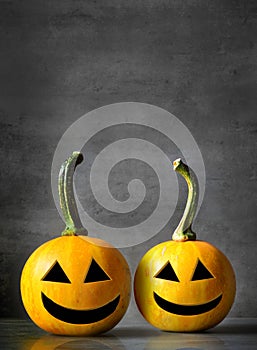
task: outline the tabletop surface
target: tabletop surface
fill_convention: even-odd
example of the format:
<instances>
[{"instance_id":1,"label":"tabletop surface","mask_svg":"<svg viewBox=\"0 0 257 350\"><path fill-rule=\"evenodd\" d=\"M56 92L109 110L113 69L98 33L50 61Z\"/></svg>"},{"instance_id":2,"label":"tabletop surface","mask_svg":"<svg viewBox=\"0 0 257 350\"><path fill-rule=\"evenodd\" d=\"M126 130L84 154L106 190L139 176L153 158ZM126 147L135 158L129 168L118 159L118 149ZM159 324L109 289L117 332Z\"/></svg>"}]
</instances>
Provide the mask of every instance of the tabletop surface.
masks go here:
<instances>
[{"instance_id":1,"label":"tabletop surface","mask_svg":"<svg viewBox=\"0 0 257 350\"><path fill-rule=\"evenodd\" d=\"M178 333L164 332L145 324L124 325L118 326L106 333L100 336L90 337L72 337L56 336L48 334L36 326L29 320L0 319L0 350L18 349L25 350L70 350L74 349L129 350L153 349L162 350L194 350L231 349L235 350L240 349L248 350L257 349L257 318L227 318L219 325L214 328L204 332L198 333Z\"/></svg>"}]
</instances>

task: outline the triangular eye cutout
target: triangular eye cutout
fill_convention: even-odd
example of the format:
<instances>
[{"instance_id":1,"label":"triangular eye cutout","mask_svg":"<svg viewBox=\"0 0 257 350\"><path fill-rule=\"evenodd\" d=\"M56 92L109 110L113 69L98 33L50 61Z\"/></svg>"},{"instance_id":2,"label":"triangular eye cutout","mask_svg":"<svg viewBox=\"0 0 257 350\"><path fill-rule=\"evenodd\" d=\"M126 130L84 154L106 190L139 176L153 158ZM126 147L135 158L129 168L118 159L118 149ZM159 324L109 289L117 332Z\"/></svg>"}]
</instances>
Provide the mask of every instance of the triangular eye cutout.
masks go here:
<instances>
[{"instance_id":1,"label":"triangular eye cutout","mask_svg":"<svg viewBox=\"0 0 257 350\"><path fill-rule=\"evenodd\" d=\"M87 283L91 282L95 282L109 280L111 279L109 277L97 263L93 258L90 266L86 277L84 282Z\"/></svg>"},{"instance_id":2,"label":"triangular eye cutout","mask_svg":"<svg viewBox=\"0 0 257 350\"><path fill-rule=\"evenodd\" d=\"M153 277L157 278L167 280L178 282L179 282L179 280L175 272L170 263L171 262L167 262L167 264L162 268L160 272L159 272Z\"/></svg>"},{"instance_id":3,"label":"triangular eye cutout","mask_svg":"<svg viewBox=\"0 0 257 350\"><path fill-rule=\"evenodd\" d=\"M42 279L42 281L47 281L65 283L71 283L60 265L58 262L57 260L47 273Z\"/></svg>"},{"instance_id":4,"label":"triangular eye cutout","mask_svg":"<svg viewBox=\"0 0 257 350\"><path fill-rule=\"evenodd\" d=\"M207 279L214 278L214 277L203 264L198 258L198 260L197 265L192 278L192 281Z\"/></svg>"}]
</instances>

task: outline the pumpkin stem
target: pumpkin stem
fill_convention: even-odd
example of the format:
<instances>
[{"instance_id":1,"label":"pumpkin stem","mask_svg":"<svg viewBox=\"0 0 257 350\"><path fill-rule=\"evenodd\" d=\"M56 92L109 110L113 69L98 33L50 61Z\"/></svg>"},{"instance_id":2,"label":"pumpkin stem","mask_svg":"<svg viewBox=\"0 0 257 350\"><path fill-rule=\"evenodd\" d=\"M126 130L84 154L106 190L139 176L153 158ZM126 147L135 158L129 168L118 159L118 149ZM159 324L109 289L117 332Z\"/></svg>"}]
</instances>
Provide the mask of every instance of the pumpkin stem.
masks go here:
<instances>
[{"instance_id":1,"label":"pumpkin stem","mask_svg":"<svg viewBox=\"0 0 257 350\"><path fill-rule=\"evenodd\" d=\"M197 207L198 199L199 188L197 178L195 174L191 168L187 165L183 163L180 158L173 162L174 170L182 175L186 181L188 186L188 195L186 204L184 212L182 217L179 223L172 236L173 241L179 241L196 240L196 235L191 228L193 219L194 219Z\"/></svg>"},{"instance_id":2,"label":"pumpkin stem","mask_svg":"<svg viewBox=\"0 0 257 350\"><path fill-rule=\"evenodd\" d=\"M83 161L83 155L79 152L73 152L71 156L63 163L60 169L58 181L59 194L60 204L64 218L66 226L65 230L62 233L62 235L73 235L82 234L87 235L88 233L86 229L83 226L80 219L74 195L73 184L73 177L76 166Z\"/></svg>"}]
</instances>

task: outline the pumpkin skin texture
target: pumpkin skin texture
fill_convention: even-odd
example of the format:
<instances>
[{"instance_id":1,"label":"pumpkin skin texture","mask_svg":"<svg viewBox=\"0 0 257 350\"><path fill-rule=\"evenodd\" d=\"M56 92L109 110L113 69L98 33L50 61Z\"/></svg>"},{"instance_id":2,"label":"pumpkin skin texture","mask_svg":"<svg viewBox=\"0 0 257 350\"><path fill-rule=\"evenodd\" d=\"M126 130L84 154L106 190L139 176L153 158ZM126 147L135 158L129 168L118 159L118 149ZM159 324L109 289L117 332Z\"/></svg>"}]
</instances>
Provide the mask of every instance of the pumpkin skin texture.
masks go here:
<instances>
[{"instance_id":1,"label":"pumpkin skin texture","mask_svg":"<svg viewBox=\"0 0 257 350\"><path fill-rule=\"evenodd\" d=\"M167 241L159 244L148 251L141 260L135 273L134 286L135 300L140 311L146 320L151 324L161 330L179 332L186 332L201 331L215 326L227 315L234 301L236 286L234 271L229 261L223 253L211 244L203 241L189 241L183 242ZM165 279L160 277L170 278L168 274L160 274L168 263L172 266L175 275L170 274L172 280ZM198 271L203 269L193 277L198 264ZM206 267L206 272L202 266Z\"/></svg>"},{"instance_id":2,"label":"pumpkin skin texture","mask_svg":"<svg viewBox=\"0 0 257 350\"><path fill-rule=\"evenodd\" d=\"M20 285L23 304L30 318L40 327L46 331L54 334L79 336L86 335L92 335L108 331L118 323L126 311L130 300L130 272L126 261L120 252L110 244L100 239L83 236L62 236L46 242L33 252L27 261L22 272ZM106 279L95 270L90 273L90 280L86 281L93 258L106 275ZM57 261L68 280L62 280L61 275L57 273L50 276L50 272ZM111 305L105 309L98 309L107 304ZM43 299L50 300L45 305ZM88 316L87 310L91 310ZM66 317L65 321L60 319ZM102 280L98 281L99 276ZM53 281L56 279L61 281Z\"/></svg>"}]
</instances>

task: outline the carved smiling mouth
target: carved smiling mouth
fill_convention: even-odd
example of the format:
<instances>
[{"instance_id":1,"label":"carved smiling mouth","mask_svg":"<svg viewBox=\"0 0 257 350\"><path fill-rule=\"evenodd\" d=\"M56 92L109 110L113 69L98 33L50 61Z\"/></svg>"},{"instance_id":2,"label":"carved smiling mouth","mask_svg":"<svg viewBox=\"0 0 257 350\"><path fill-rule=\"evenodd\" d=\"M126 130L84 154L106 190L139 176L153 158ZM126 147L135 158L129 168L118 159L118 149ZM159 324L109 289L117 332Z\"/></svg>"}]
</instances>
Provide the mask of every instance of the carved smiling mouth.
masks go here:
<instances>
[{"instance_id":1,"label":"carved smiling mouth","mask_svg":"<svg viewBox=\"0 0 257 350\"><path fill-rule=\"evenodd\" d=\"M198 305L183 305L170 302L164 299L154 292L154 297L155 301L159 307L170 313L183 316L189 316L198 315L209 311L215 308L220 302L222 298L222 294L220 295L216 298L206 303Z\"/></svg>"},{"instance_id":2,"label":"carved smiling mouth","mask_svg":"<svg viewBox=\"0 0 257 350\"><path fill-rule=\"evenodd\" d=\"M41 293L42 301L45 308L52 316L64 322L75 324L88 324L100 321L108 316L114 312L118 304L120 299L120 294L114 299L108 303L100 307L95 309L83 310L78 310L66 308L56 303L45 295L42 291Z\"/></svg>"}]
</instances>

